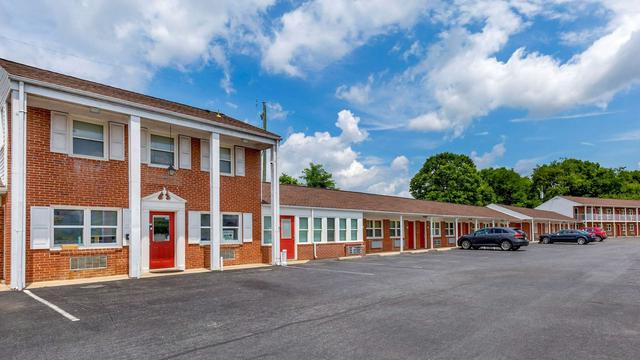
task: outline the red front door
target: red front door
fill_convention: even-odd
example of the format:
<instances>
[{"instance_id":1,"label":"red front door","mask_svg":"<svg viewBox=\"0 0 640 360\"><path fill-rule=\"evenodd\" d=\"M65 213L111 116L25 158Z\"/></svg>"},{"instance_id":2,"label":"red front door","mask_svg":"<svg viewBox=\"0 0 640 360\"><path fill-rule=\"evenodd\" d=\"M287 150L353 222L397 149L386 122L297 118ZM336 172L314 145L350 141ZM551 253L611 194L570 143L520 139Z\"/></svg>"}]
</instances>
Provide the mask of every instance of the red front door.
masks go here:
<instances>
[{"instance_id":1,"label":"red front door","mask_svg":"<svg viewBox=\"0 0 640 360\"><path fill-rule=\"evenodd\" d=\"M423 222L417 222L418 232L417 230L418 236L418 247L422 249L426 248L425 223Z\"/></svg>"},{"instance_id":2,"label":"red front door","mask_svg":"<svg viewBox=\"0 0 640 360\"><path fill-rule=\"evenodd\" d=\"M407 249L414 249L414 243L415 245L414 238L414 222L412 221L408 221L406 222L407 226L406 229Z\"/></svg>"},{"instance_id":3,"label":"red front door","mask_svg":"<svg viewBox=\"0 0 640 360\"><path fill-rule=\"evenodd\" d=\"M280 216L280 251L287 250L287 259L295 259L295 237L294 239L295 227L294 216Z\"/></svg>"},{"instance_id":4,"label":"red front door","mask_svg":"<svg viewBox=\"0 0 640 360\"><path fill-rule=\"evenodd\" d=\"M149 264L151 269L156 269L171 268L175 267L175 239L174 222L175 214L170 212L150 212L150 249L149 253L150 260Z\"/></svg>"}]
</instances>

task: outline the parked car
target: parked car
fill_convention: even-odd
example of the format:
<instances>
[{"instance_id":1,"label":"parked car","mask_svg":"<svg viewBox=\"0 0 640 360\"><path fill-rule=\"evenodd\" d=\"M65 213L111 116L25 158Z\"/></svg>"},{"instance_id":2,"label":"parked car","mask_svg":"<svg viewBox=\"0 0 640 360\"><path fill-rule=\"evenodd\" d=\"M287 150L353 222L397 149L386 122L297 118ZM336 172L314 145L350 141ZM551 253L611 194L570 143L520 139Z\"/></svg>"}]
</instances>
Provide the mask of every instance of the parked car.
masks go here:
<instances>
[{"instance_id":1,"label":"parked car","mask_svg":"<svg viewBox=\"0 0 640 360\"><path fill-rule=\"evenodd\" d=\"M582 230L587 232L598 241L600 242L607 238L607 233L602 228L598 227L587 227L583 229Z\"/></svg>"},{"instance_id":2,"label":"parked car","mask_svg":"<svg viewBox=\"0 0 640 360\"><path fill-rule=\"evenodd\" d=\"M478 230L471 234L461 236L458 240L458 246L466 250L471 249L477 249L482 246L497 246L504 250L517 250L522 246L527 246L529 243L525 233L520 229L500 227L493 227Z\"/></svg>"},{"instance_id":3,"label":"parked car","mask_svg":"<svg viewBox=\"0 0 640 360\"><path fill-rule=\"evenodd\" d=\"M552 233L542 234L539 239L541 243L546 244L550 244L556 242L575 242L580 245L585 245L590 242L595 241L595 237L594 237L589 233L585 231L574 229L564 229L557 232Z\"/></svg>"}]
</instances>

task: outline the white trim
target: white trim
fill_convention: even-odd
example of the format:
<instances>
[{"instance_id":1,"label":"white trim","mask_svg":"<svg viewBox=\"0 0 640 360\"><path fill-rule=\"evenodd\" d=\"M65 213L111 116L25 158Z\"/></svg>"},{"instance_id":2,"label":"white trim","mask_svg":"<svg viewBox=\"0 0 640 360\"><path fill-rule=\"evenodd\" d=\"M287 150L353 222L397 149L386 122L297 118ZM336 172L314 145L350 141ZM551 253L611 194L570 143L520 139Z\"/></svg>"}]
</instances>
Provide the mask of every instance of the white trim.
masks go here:
<instances>
[{"instance_id":1,"label":"white trim","mask_svg":"<svg viewBox=\"0 0 640 360\"><path fill-rule=\"evenodd\" d=\"M384 238L384 221L381 219L366 219L366 231L371 230L373 235L370 238L367 233L367 240L382 239ZM370 227L368 222L377 222L379 221L380 223L380 227L377 227L374 225ZM379 228L381 235L379 236L375 236L375 233Z\"/></svg>"},{"instance_id":2,"label":"white trim","mask_svg":"<svg viewBox=\"0 0 640 360\"><path fill-rule=\"evenodd\" d=\"M209 159L210 163L209 168L209 175L210 204L211 222L212 229L211 232L211 241L210 262L211 270L222 270L222 262L220 256L221 233L220 224L220 174L219 159L220 137L219 133L211 132L209 142Z\"/></svg>"},{"instance_id":3,"label":"white trim","mask_svg":"<svg viewBox=\"0 0 640 360\"><path fill-rule=\"evenodd\" d=\"M131 230L129 240L129 276L133 278L139 278L141 274L142 252L142 231L145 230L148 234L148 226L142 230L141 210L142 212L141 195L141 125L140 118L136 116L130 116L128 129L129 129L128 149L129 151L129 196L130 222Z\"/></svg>"},{"instance_id":4,"label":"white trim","mask_svg":"<svg viewBox=\"0 0 640 360\"><path fill-rule=\"evenodd\" d=\"M220 145L219 147L220 149L224 148L229 150L230 158L229 160L223 160L225 161L229 161L230 163L230 172L222 172L222 170L220 170L220 175L225 176L234 176L235 167L234 158L235 160L234 151L234 147L229 145ZM223 161L220 156L220 162Z\"/></svg>"},{"instance_id":5,"label":"white trim","mask_svg":"<svg viewBox=\"0 0 640 360\"><path fill-rule=\"evenodd\" d=\"M141 237L142 271L147 273L150 269L150 235L149 231L150 225L150 213L155 212L175 212L175 242L175 267L181 270L185 270L185 252L186 242L185 225L186 213L185 208L186 200L168 191L169 199L158 199L162 192L157 192L144 197L141 202L143 220L141 230Z\"/></svg>"},{"instance_id":6,"label":"white trim","mask_svg":"<svg viewBox=\"0 0 640 360\"><path fill-rule=\"evenodd\" d=\"M166 169L170 166L161 164L156 164L152 163L151 150L152 152L152 142L151 137L154 136L169 138L173 140L173 165L176 170L180 169L179 168L178 161L178 140L177 142L178 135L171 134L171 136L164 132L155 130L147 129L148 145L147 149L148 153L148 161L147 166ZM155 151L165 152L169 152L164 150L155 149Z\"/></svg>"},{"instance_id":7,"label":"white trim","mask_svg":"<svg viewBox=\"0 0 640 360\"><path fill-rule=\"evenodd\" d=\"M25 276L26 270L26 241L25 237L26 215L26 168L27 164L26 149L26 134L27 130L26 111L26 100L24 90L24 85L21 81L18 91L13 91L11 95L11 104L12 118L11 125L11 150L12 154L11 169L11 202L10 206L11 232L10 239L11 243L10 282L11 289L21 290L24 288L26 280Z\"/></svg>"},{"instance_id":8,"label":"white trim","mask_svg":"<svg viewBox=\"0 0 640 360\"><path fill-rule=\"evenodd\" d=\"M58 251L62 249L62 245L55 245L54 232L56 228L79 228L83 229L83 235L82 244L79 244L78 249L82 250L89 249L110 249L122 247L122 209L115 207L94 207L66 205L51 205L49 214L50 218L50 231L49 240L50 238L49 249L52 251ZM77 210L83 212L83 225L55 225L54 218L55 210ZM110 244L91 244L91 228L116 228L116 243ZM111 211L116 212L116 225L100 226L95 226L91 225L91 211Z\"/></svg>"},{"instance_id":9,"label":"white trim","mask_svg":"<svg viewBox=\"0 0 640 360\"><path fill-rule=\"evenodd\" d=\"M271 159L270 163L271 177L271 202L272 220L273 218L272 227L273 230L272 235L272 265L281 265L280 240L280 205L279 182L279 166L278 161L279 151L277 140L271 149Z\"/></svg>"},{"instance_id":10,"label":"white trim","mask_svg":"<svg viewBox=\"0 0 640 360\"><path fill-rule=\"evenodd\" d=\"M109 133L108 128L109 122L104 120L71 114L68 114L67 118L68 124L67 128L68 132L68 142L69 156L71 157L94 160L107 161L109 160L109 149L108 145L109 141ZM103 132L103 157L80 154L76 154L74 150L74 137L73 135L74 121L102 126ZM81 139L98 142L97 140L79 137L77 139Z\"/></svg>"},{"instance_id":11,"label":"white trim","mask_svg":"<svg viewBox=\"0 0 640 360\"><path fill-rule=\"evenodd\" d=\"M241 212L220 212L220 230L222 235L222 231L223 233L225 227L233 229L237 229L237 239L231 242L223 241L223 236L221 235L221 245L241 245L243 242L242 235L243 225L242 220L243 222L243 217ZM222 222L224 215L238 216L238 226L233 227L231 226L224 226Z\"/></svg>"}]
</instances>

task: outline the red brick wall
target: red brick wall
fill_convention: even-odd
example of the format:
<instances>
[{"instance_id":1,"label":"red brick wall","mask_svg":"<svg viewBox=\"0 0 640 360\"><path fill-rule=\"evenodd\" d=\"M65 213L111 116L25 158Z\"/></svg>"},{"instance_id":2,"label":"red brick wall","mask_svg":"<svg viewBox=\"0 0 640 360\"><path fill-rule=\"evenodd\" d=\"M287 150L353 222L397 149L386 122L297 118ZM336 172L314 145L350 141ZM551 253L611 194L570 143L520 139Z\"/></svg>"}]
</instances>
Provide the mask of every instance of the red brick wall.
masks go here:
<instances>
[{"instance_id":1,"label":"red brick wall","mask_svg":"<svg viewBox=\"0 0 640 360\"><path fill-rule=\"evenodd\" d=\"M338 243L320 243L316 244L316 259L325 259L342 257L347 255L346 248L347 246L358 245L364 245L360 242L340 242ZM314 259L313 248L313 243L310 244L298 245L297 252L298 250L297 256L298 260L310 260Z\"/></svg>"},{"instance_id":2,"label":"red brick wall","mask_svg":"<svg viewBox=\"0 0 640 360\"><path fill-rule=\"evenodd\" d=\"M31 206L68 205L128 208L128 153L123 161L105 161L85 159L50 152L50 110L29 107L28 112L27 175L27 282L122 274L128 274L128 248L112 249L81 249L69 251L30 250L30 227L29 210ZM225 265L265 262L269 260L260 247L261 232L259 150L245 149L246 177L221 176L221 212L240 212L253 214L253 242L240 245L223 245L223 248L231 247L236 249L236 260L225 260ZM209 173L200 171L200 140L193 138L192 143L192 170L179 169L175 176L168 176L165 169L141 165L141 188L143 197L166 188L187 201L186 210L209 211ZM71 256L107 254L107 270L86 270L73 272L69 270ZM185 261L187 268L209 267L209 247L196 244L186 244ZM10 234L8 216L4 220L5 238ZM125 126L125 144L129 133ZM9 249L5 241L4 254ZM144 226L149 219L143 219ZM184 230L188 233L188 223Z\"/></svg>"},{"instance_id":3,"label":"red brick wall","mask_svg":"<svg viewBox=\"0 0 640 360\"><path fill-rule=\"evenodd\" d=\"M383 219L383 237L382 239L383 245L381 249L377 249L371 248L371 239L367 239L366 229L367 219L363 219L363 239L365 240L366 248L366 253L388 252L393 251L400 248L393 248L393 241L390 236L390 219ZM379 240L378 238L374 240Z\"/></svg>"}]
</instances>

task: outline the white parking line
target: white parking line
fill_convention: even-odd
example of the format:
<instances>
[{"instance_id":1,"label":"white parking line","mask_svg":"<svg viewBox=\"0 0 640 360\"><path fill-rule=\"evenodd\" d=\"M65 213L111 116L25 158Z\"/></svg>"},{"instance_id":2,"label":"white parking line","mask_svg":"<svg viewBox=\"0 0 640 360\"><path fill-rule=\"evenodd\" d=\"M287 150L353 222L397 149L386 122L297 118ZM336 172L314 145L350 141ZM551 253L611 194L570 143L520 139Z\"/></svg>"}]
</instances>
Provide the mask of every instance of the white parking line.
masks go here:
<instances>
[{"instance_id":1,"label":"white parking line","mask_svg":"<svg viewBox=\"0 0 640 360\"><path fill-rule=\"evenodd\" d=\"M339 270L321 268L311 267L286 266L289 268L308 270L312 270L330 272L334 272L350 274L359 275L369 276L373 276L377 275L373 273L358 272Z\"/></svg>"},{"instance_id":2,"label":"white parking line","mask_svg":"<svg viewBox=\"0 0 640 360\"><path fill-rule=\"evenodd\" d=\"M79 319L60 308L54 304L34 294L31 291L27 290L22 291L34 299L49 307L71 321L79 321Z\"/></svg>"}]
</instances>

